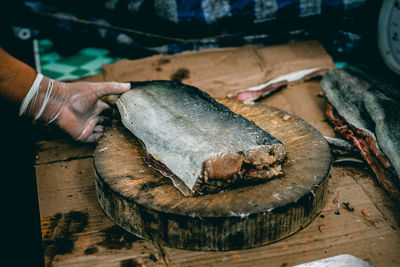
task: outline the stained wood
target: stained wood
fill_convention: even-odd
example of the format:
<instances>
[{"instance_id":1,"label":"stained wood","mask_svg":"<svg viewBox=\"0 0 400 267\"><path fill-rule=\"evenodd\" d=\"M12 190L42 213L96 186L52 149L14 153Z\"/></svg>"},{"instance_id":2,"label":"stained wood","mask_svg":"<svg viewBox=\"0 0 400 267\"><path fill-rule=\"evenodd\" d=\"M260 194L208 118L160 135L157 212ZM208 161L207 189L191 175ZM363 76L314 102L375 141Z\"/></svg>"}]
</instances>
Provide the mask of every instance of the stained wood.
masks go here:
<instances>
[{"instance_id":1,"label":"stained wood","mask_svg":"<svg viewBox=\"0 0 400 267\"><path fill-rule=\"evenodd\" d=\"M93 160L89 158L82 159L74 156L75 160L63 161L36 165L36 175L38 184L43 250L45 261L45 266L86 266L122 266L125 261L130 260L138 265L151 266L166 266L157 246L148 241L136 238L117 226L106 216L97 201L93 173ZM66 151L67 156L75 151L79 156L81 149ZM87 216L87 226L79 219ZM66 140L60 140L60 146L66 144ZM78 214L73 217L67 220L69 214ZM42 152L50 154L50 149Z\"/></svg>"},{"instance_id":2,"label":"stained wood","mask_svg":"<svg viewBox=\"0 0 400 267\"><path fill-rule=\"evenodd\" d=\"M234 189L213 195L186 198L176 189L168 179L146 165L143 160L144 150L137 139L121 125L109 130L99 142L94 154L94 164L96 176L96 189L99 202L106 214L124 229L136 235L169 247L198 250L223 250L242 249L261 246L284 238L296 232L309 224L322 209L327 192L328 174L331 164L331 158L328 145L318 131L301 119L293 115L291 120L283 120L283 116L289 113L262 104L246 105L230 99L223 99L219 101L226 105L235 112L248 118L282 141L288 151L288 159L283 168L284 175L262 184Z\"/></svg>"}]
</instances>

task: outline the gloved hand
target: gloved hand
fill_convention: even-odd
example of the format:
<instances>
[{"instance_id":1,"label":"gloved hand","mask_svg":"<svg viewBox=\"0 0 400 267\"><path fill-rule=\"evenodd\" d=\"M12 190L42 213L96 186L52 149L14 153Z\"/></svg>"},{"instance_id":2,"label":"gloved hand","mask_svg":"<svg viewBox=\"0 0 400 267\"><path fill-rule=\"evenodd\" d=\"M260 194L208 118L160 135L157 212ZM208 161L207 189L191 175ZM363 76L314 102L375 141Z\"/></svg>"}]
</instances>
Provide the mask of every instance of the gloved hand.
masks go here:
<instances>
[{"instance_id":1,"label":"gloved hand","mask_svg":"<svg viewBox=\"0 0 400 267\"><path fill-rule=\"evenodd\" d=\"M21 104L19 115L25 114L37 120L39 119L48 123L54 123L60 128L72 136L75 140L85 142L97 142L103 134L104 128L102 124L106 118L100 115L105 110L111 108L105 103L99 99L103 96L113 94L120 94L130 89L130 83L104 82L100 83L80 82L76 82L66 83L53 80L38 74L34 83Z\"/></svg>"}]
</instances>

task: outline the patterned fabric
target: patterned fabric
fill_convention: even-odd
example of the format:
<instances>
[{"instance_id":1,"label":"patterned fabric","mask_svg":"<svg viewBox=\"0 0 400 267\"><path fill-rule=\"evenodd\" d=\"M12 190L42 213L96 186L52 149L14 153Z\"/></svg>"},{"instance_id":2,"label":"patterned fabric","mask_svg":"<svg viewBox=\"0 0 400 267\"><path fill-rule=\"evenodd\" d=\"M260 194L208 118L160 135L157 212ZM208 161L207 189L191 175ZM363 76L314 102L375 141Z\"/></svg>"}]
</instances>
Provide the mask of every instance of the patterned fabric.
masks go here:
<instances>
[{"instance_id":1,"label":"patterned fabric","mask_svg":"<svg viewBox=\"0 0 400 267\"><path fill-rule=\"evenodd\" d=\"M108 51L104 49L90 48L85 48L70 56L63 56L53 51L51 40L45 39L39 42L39 52L41 72L44 75L50 78L62 81L69 80L73 80L95 74L101 72L101 66L104 64L110 64L120 59L118 58L108 56Z\"/></svg>"},{"instance_id":2,"label":"patterned fabric","mask_svg":"<svg viewBox=\"0 0 400 267\"><path fill-rule=\"evenodd\" d=\"M48 37L54 40L55 48L65 53L77 51L78 46L72 43L77 42L81 45L98 45L118 52L125 57L136 58L158 53L173 54L188 50L199 50L209 48L246 45L264 45L300 39L318 38L323 25L333 23L341 24L347 18L365 6L367 0L193 0L189 1L181 0L119 0L43 1L21 1L22 5L30 11L35 18L34 22L22 21L13 27L17 32L27 28L36 33L31 36ZM333 35L343 39L336 42L331 42L332 48L344 51L358 47L363 38L363 33L349 31L341 28L341 34L336 27Z\"/></svg>"},{"instance_id":3,"label":"patterned fabric","mask_svg":"<svg viewBox=\"0 0 400 267\"><path fill-rule=\"evenodd\" d=\"M281 17L303 17L322 14L322 11L327 12L332 8L336 8L344 10L348 10L359 7L365 3L365 0L337 0L333 1L323 0L244 0L240 1L218 0L193 0L189 1L175 0L155 0L155 9L157 14L161 17L175 23L186 23L196 21L200 23L213 23L221 19L229 17L237 17L241 18L246 17L250 18L255 23L259 23L274 19ZM112 0L108 2L120 2L116 0Z\"/></svg>"}]
</instances>

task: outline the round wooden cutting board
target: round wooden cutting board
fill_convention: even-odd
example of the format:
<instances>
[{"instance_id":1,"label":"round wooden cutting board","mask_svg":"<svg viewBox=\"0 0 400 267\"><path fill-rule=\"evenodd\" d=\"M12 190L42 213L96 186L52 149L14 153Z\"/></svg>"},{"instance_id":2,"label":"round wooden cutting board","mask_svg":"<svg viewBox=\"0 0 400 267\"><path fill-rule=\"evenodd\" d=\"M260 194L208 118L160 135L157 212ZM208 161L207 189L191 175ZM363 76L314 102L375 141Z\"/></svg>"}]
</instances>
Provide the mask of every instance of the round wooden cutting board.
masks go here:
<instances>
[{"instance_id":1,"label":"round wooden cutting board","mask_svg":"<svg viewBox=\"0 0 400 267\"><path fill-rule=\"evenodd\" d=\"M310 223L322 209L327 192L329 170L332 162L329 147L322 135L314 128L301 119L284 111L261 104L249 105L230 99L217 100L227 106L233 111L251 120L274 136L281 140L287 149L288 158L283 168L284 175L261 184L234 189L215 194L195 197L184 197L172 184L170 180L146 165L143 160L144 151L139 141L121 124L107 131L98 144L94 154L95 177L98 200L105 213L122 228L140 237L170 247L195 250L227 250L251 248L267 244L284 238L300 230Z\"/></svg>"}]
</instances>

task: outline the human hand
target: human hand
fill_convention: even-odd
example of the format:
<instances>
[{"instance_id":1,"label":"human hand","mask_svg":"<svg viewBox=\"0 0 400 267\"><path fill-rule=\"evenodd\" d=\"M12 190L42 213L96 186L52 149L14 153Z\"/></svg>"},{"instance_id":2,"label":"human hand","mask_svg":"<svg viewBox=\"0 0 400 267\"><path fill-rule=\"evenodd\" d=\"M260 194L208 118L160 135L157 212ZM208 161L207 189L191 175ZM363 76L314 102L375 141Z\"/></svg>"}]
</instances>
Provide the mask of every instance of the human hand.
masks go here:
<instances>
[{"instance_id":1,"label":"human hand","mask_svg":"<svg viewBox=\"0 0 400 267\"><path fill-rule=\"evenodd\" d=\"M89 142L97 142L103 134L104 128L102 124L106 118L100 115L103 111L110 108L106 103L100 100L102 96L114 94L120 94L130 89L130 83L118 83L114 82L94 83L84 82L66 83L58 82L55 86L59 86L61 91L65 90L66 94L66 103L59 116L55 121L58 126L69 134L78 141Z\"/></svg>"},{"instance_id":2,"label":"human hand","mask_svg":"<svg viewBox=\"0 0 400 267\"><path fill-rule=\"evenodd\" d=\"M100 114L105 110L111 108L105 103L99 99L103 96L115 94L120 94L130 89L130 83L104 82L100 83L80 82L76 82L66 83L53 80L43 76L40 82L38 89L34 97L32 96L30 101L24 107L24 103L29 94L25 98L21 106L20 114L26 111L31 116L49 123L54 123L60 128L72 136L75 140L85 142L97 142L103 134L105 128L102 124L106 118Z\"/></svg>"}]
</instances>

